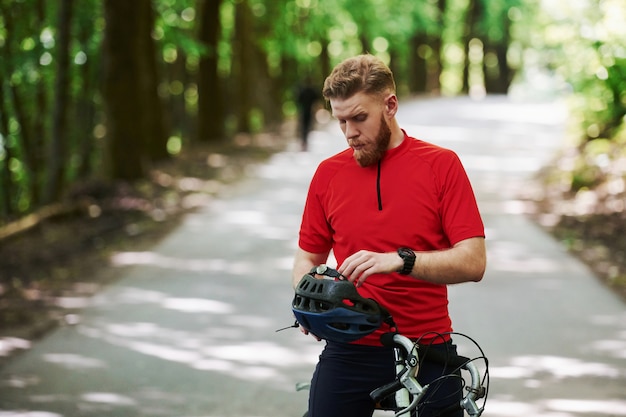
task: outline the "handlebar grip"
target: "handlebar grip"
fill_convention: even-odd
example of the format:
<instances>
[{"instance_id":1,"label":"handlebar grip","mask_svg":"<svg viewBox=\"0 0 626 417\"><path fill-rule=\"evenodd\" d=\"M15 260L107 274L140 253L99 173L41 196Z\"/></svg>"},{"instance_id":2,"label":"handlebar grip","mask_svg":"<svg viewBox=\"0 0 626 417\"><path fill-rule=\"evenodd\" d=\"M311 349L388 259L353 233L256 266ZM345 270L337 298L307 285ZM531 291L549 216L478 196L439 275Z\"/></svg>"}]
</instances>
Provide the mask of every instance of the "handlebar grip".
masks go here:
<instances>
[{"instance_id":1,"label":"handlebar grip","mask_svg":"<svg viewBox=\"0 0 626 417\"><path fill-rule=\"evenodd\" d=\"M377 403L388 396L402 388L403 386L400 380L398 379L393 381L374 390L370 393L370 397L373 401Z\"/></svg>"}]
</instances>

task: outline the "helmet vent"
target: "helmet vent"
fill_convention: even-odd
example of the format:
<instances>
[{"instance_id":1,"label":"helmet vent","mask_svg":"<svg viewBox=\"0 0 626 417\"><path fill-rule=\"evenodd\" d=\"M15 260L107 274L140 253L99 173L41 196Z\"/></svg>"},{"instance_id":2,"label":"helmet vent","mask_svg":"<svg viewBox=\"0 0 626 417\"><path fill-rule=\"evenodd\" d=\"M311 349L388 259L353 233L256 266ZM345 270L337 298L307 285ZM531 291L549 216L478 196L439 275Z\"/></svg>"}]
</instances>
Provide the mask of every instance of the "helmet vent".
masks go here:
<instances>
[{"instance_id":1,"label":"helmet vent","mask_svg":"<svg viewBox=\"0 0 626 417\"><path fill-rule=\"evenodd\" d=\"M331 310L334 306L330 303L318 300L316 300L312 299L311 302L312 306L311 306L313 311L319 312L323 312Z\"/></svg>"}]
</instances>

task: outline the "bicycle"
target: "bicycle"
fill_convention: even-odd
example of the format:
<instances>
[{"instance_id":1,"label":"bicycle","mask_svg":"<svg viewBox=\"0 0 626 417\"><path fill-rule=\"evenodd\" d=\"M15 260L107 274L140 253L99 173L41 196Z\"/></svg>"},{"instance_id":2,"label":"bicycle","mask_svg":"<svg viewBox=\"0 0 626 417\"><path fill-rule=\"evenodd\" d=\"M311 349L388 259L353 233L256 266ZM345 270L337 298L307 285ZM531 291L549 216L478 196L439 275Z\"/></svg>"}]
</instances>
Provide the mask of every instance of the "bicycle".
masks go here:
<instances>
[{"instance_id":1,"label":"bicycle","mask_svg":"<svg viewBox=\"0 0 626 417\"><path fill-rule=\"evenodd\" d=\"M449 378L459 379L461 389L467 391L460 401L443 410L438 411L438 415L442 416L461 409L471 417L480 417L487 401L489 383L488 360L478 343L464 333L452 332L443 334L431 332L414 341L399 333L391 315L374 300L361 297L352 285L337 271L322 264L312 269L299 283L292 306L297 321L289 328L303 326L317 336L324 339L337 338L342 341L349 342L370 333L386 322L392 331L381 336L381 342L384 346L393 347L396 369L396 375L394 380L372 391L370 397L376 405L375 409L395 412L395 417L406 416L418 417L418 406L427 404L429 395L435 391L441 382ZM430 344L420 344L421 338L448 340L451 336L462 337L470 341L480 353L476 358L470 358L451 352L440 352L430 348ZM420 362L426 360L443 365L444 373L433 381L423 386L417 380ZM309 388L310 384L300 383L295 385L297 391ZM331 278L317 279L316 275L320 275ZM477 366L477 362L482 362L482 367Z\"/></svg>"},{"instance_id":2,"label":"bicycle","mask_svg":"<svg viewBox=\"0 0 626 417\"><path fill-rule=\"evenodd\" d=\"M447 333L447 335L466 338L480 351L479 357L471 358L456 354L447 355L435 350L428 350L429 345L421 345L398 333L389 332L382 335L381 340L382 344L394 348L394 354L396 358L396 376L393 381L372 391L369 396L376 404L375 409L394 412L395 417L406 416L418 417L418 413L412 414L428 397L431 390L436 389L437 385L446 378L461 378L462 386L466 393L459 402L439 412L441 416L462 409L471 417L481 417L487 400L489 383L488 360L479 345L467 335L455 332ZM425 359L445 365L446 369L452 369L449 373L443 375L429 384L423 386L417 381L416 377L420 362ZM296 391L309 389L310 383L297 383ZM482 366L478 366L475 362L482 362ZM307 411L302 417L308 417Z\"/></svg>"}]
</instances>

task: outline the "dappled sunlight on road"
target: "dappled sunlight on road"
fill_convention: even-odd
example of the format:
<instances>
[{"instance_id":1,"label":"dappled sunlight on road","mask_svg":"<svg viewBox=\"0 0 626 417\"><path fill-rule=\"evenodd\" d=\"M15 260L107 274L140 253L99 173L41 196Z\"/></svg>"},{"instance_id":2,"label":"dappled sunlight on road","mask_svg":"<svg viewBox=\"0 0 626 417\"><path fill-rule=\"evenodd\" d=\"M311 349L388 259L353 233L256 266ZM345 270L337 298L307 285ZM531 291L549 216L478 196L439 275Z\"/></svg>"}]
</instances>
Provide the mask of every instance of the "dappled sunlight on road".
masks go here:
<instances>
[{"instance_id":1,"label":"dappled sunlight on road","mask_svg":"<svg viewBox=\"0 0 626 417\"><path fill-rule=\"evenodd\" d=\"M520 243L515 241L496 240L489 242L488 247L489 252L488 255L490 269L507 272L515 272L534 273L539 272L546 273L558 271L561 266L557 260L544 255L529 251L527 247Z\"/></svg>"},{"instance_id":2,"label":"dappled sunlight on road","mask_svg":"<svg viewBox=\"0 0 626 417\"><path fill-rule=\"evenodd\" d=\"M264 341L253 342L236 345L212 346L202 349L203 354L223 359L238 361L244 363L262 363L281 367L296 366L302 363L302 358L300 353L290 348L288 348Z\"/></svg>"},{"instance_id":3,"label":"dappled sunlight on road","mask_svg":"<svg viewBox=\"0 0 626 417\"><path fill-rule=\"evenodd\" d=\"M267 264L276 270L280 270L287 271L291 269L293 257L285 257L269 259L265 258L257 262L247 261L230 261L226 259L215 258L207 259L188 259L178 258L153 252L143 251L145 252L120 252L111 256L110 261L112 266L119 267L138 265L149 265L169 269L192 272L226 272L236 274L252 274L259 263Z\"/></svg>"},{"instance_id":4,"label":"dappled sunlight on road","mask_svg":"<svg viewBox=\"0 0 626 417\"><path fill-rule=\"evenodd\" d=\"M539 400L535 402L523 402L512 400L493 399L489 401L487 411L484 416L497 417L518 417L522 416L543 417L607 417L626 416L626 401L612 400L592 400L570 399L555 399Z\"/></svg>"},{"instance_id":5,"label":"dappled sunlight on road","mask_svg":"<svg viewBox=\"0 0 626 417\"><path fill-rule=\"evenodd\" d=\"M583 413L588 416L590 413L599 414L605 414L608 416L626 416L626 400L622 401L616 400L595 400L573 399L551 399L546 401L546 408L551 410L575 413L579 415Z\"/></svg>"},{"instance_id":6,"label":"dappled sunlight on road","mask_svg":"<svg viewBox=\"0 0 626 417\"><path fill-rule=\"evenodd\" d=\"M103 320L99 319L75 326L76 331L83 336L142 355L151 360L164 361L185 366L191 369L221 374L225 377L250 381L257 380L269 381L284 390L293 391L293 368L312 369L317 359L321 345L309 341L296 330L288 337L276 336L275 329L293 323L286 305L284 321L249 311L245 304L238 305L215 298L187 297L177 297L165 292L134 287L121 287L115 293L98 295L94 300L94 307L117 310L121 315L127 309L150 312L146 317L172 316L166 310L174 311L181 316L177 320L187 324L176 328L150 321ZM69 367L77 363L90 364L90 359L58 355L57 362L64 358L68 361L62 365Z\"/></svg>"},{"instance_id":7,"label":"dappled sunlight on road","mask_svg":"<svg viewBox=\"0 0 626 417\"><path fill-rule=\"evenodd\" d=\"M87 369L94 368L105 368L107 364L103 361L98 359L86 357L82 355L72 354L57 353L44 354L43 357L44 361L51 363L57 364L69 370Z\"/></svg>"},{"instance_id":8,"label":"dappled sunlight on road","mask_svg":"<svg viewBox=\"0 0 626 417\"><path fill-rule=\"evenodd\" d=\"M290 367L312 366L316 363L319 346L312 345L312 349L308 353L265 340L250 341L233 344L224 344L223 338L219 341L219 333L187 332L161 327L151 323L103 323L103 326L81 326L77 329L83 335L157 359L185 365L195 369L223 373L225 376L247 380L271 380L285 384L287 389L291 389L291 382ZM54 361L70 368L76 368L76 364L87 366L102 365L90 358L80 358L69 355L57 355ZM242 335L227 334L225 339L240 340Z\"/></svg>"},{"instance_id":9,"label":"dappled sunlight on road","mask_svg":"<svg viewBox=\"0 0 626 417\"><path fill-rule=\"evenodd\" d=\"M164 268L175 269L179 269L189 271L224 271L229 265L225 259L188 259L184 260L177 258L171 257L154 252L143 251L145 252L123 252L117 253L111 256L110 260L113 266L148 265L152 265Z\"/></svg>"},{"instance_id":10,"label":"dappled sunlight on road","mask_svg":"<svg viewBox=\"0 0 626 417\"><path fill-rule=\"evenodd\" d=\"M8 356L13 352L17 350L25 350L30 349L32 343L28 340L16 337L0 337L0 356Z\"/></svg>"},{"instance_id":11,"label":"dappled sunlight on road","mask_svg":"<svg viewBox=\"0 0 626 417\"><path fill-rule=\"evenodd\" d=\"M621 340L601 340L593 341L591 345L594 350L610 355L616 358L626 359L626 335L623 331L621 335Z\"/></svg>"},{"instance_id":12,"label":"dappled sunlight on road","mask_svg":"<svg viewBox=\"0 0 626 417\"><path fill-rule=\"evenodd\" d=\"M215 300L195 298L173 298L169 297L164 300L162 304L164 308L186 312L195 313L205 313L228 314L232 312L232 308L229 304Z\"/></svg>"},{"instance_id":13,"label":"dappled sunlight on road","mask_svg":"<svg viewBox=\"0 0 626 417\"><path fill-rule=\"evenodd\" d=\"M158 291L154 291L137 288L127 287L117 296L117 304L157 304L164 308L192 313L201 313L228 314L233 312L233 308L230 304L211 299L195 298L180 298L168 296L168 294ZM107 301L97 297L93 299L96 305L105 303Z\"/></svg>"},{"instance_id":14,"label":"dappled sunlight on road","mask_svg":"<svg viewBox=\"0 0 626 417\"><path fill-rule=\"evenodd\" d=\"M618 330L613 340L584 340L580 342L580 349L587 353L586 359L573 357L550 355L521 355L493 361L490 367L490 374L494 389L487 407L489 416L502 417L526 415L536 417L596 417L622 416L626 415L626 399L624 395L626 386L626 368L620 360L625 353L626 337L623 331ZM619 326L620 320L626 319L626 312L620 315L591 317L587 320L599 326ZM592 395L599 388L601 395Z\"/></svg>"},{"instance_id":15,"label":"dappled sunlight on road","mask_svg":"<svg viewBox=\"0 0 626 417\"><path fill-rule=\"evenodd\" d=\"M490 367L490 376L494 378L524 378L549 377L558 379L573 378L579 378L591 376L610 378L626 377L624 370L617 369L605 363L593 362L586 362L573 358L550 356L520 356L512 359L509 367Z\"/></svg>"},{"instance_id":16,"label":"dappled sunlight on road","mask_svg":"<svg viewBox=\"0 0 626 417\"><path fill-rule=\"evenodd\" d=\"M178 407L185 402L184 396L157 390L151 388L138 390L133 396L113 392L99 391L87 392L75 395L60 394L56 395L37 396L32 399L38 404L37 408L45 408L49 403L58 402L69 404L79 410L80 416L84 413L94 413L101 416L120 415L154 415L165 415L164 410L172 407ZM16 410L12 411L0 411L0 417L63 417L67 414L61 414L45 411L36 411Z\"/></svg>"},{"instance_id":17,"label":"dappled sunlight on road","mask_svg":"<svg viewBox=\"0 0 626 417\"><path fill-rule=\"evenodd\" d=\"M81 399L85 401L95 403L110 404L119 405L132 406L136 405L136 401L129 397L114 393L100 392L89 392L91 393L86 393L81 396Z\"/></svg>"}]
</instances>

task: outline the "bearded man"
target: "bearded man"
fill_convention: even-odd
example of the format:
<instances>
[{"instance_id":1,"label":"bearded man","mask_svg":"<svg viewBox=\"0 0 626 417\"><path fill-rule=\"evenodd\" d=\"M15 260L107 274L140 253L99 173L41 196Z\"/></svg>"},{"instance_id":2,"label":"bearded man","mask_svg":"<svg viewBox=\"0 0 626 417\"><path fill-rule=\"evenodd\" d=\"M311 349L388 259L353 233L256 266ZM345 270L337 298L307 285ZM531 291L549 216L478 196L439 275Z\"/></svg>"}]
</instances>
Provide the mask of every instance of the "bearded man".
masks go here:
<instances>
[{"instance_id":1,"label":"bearded man","mask_svg":"<svg viewBox=\"0 0 626 417\"><path fill-rule=\"evenodd\" d=\"M455 347L450 336L452 325L448 310L447 285L482 280L486 265L484 228L472 188L462 164L454 152L412 137L400 127L395 117L399 106L393 75L387 65L372 55L366 54L347 59L336 66L325 81L322 92L340 126L349 146L346 150L325 160L319 165L310 185L302 219L292 275L294 287L316 265L324 264L332 251L338 264L337 270L355 285L360 295L373 299L389 311L402 335L445 352L455 352ZM309 401L309 417L371 417L375 406L369 396L371 391L393 380L395 375L393 349L382 345L379 338L385 329L380 330L351 343L327 340L312 379ZM419 417L434 417L438 411L461 399L459 380L447 377L419 409ZM424 385L448 373L441 364L421 362L417 381ZM309 330L301 326L301 331L309 335Z\"/></svg>"}]
</instances>

